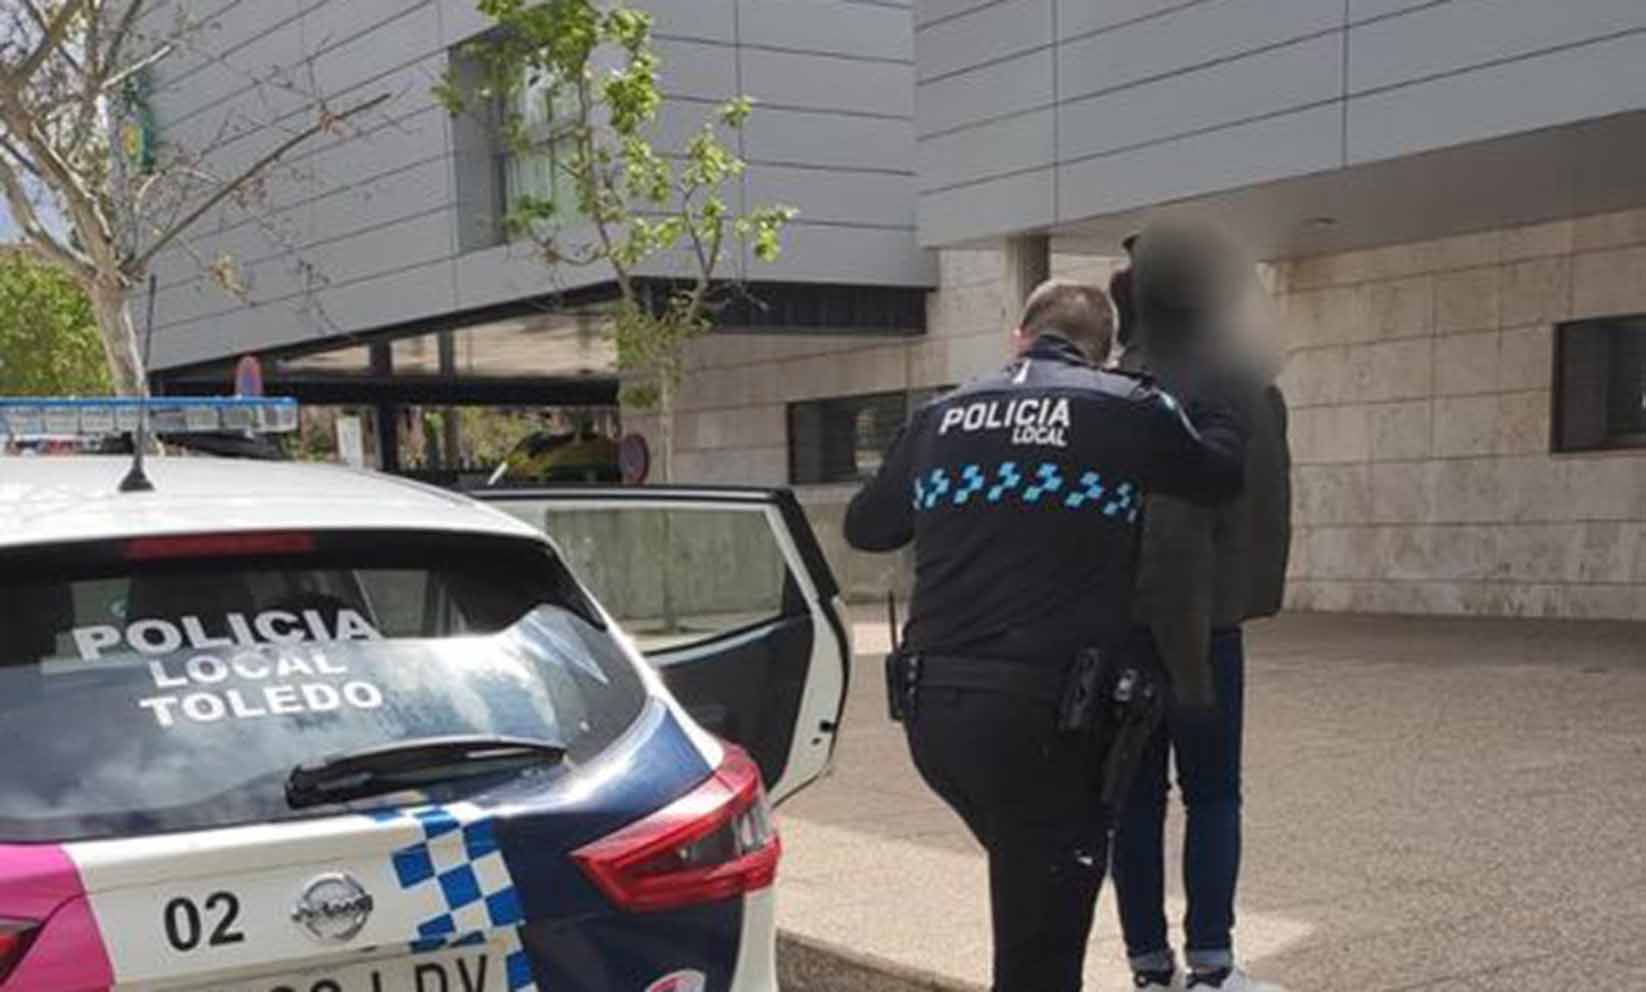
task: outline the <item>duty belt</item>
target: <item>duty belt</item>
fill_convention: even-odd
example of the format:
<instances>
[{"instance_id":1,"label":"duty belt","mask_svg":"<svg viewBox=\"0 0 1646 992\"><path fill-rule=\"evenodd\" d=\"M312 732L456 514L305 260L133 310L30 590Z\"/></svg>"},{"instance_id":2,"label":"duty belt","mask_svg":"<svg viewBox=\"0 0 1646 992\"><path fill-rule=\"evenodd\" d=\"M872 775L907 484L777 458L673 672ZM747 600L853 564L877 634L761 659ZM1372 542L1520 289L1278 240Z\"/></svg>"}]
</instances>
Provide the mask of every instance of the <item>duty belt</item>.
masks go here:
<instances>
[{"instance_id":1,"label":"duty belt","mask_svg":"<svg viewBox=\"0 0 1646 992\"><path fill-rule=\"evenodd\" d=\"M919 654L917 684L922 687L987 691L1019 696L1049 703L1057 703L1061 698L1066 675L1066 666L1047 666L1030 662L935 654Z\"/></svg>"},{"instance_id":2,"label":"duty belt","mask_svg":"<svg viewBox=\"0 0 1646 992\"><path fill-rule=\"evenodd\" d=\"M942 688L995 692L1058 705L1062 696L1066 672L1060 668L1049 669L1034 663L937 654L906 653L895 650L886 657L886 676L890 717L895 722L905 722L914 716L921 689Z\"/></svg>"}]
</instances>

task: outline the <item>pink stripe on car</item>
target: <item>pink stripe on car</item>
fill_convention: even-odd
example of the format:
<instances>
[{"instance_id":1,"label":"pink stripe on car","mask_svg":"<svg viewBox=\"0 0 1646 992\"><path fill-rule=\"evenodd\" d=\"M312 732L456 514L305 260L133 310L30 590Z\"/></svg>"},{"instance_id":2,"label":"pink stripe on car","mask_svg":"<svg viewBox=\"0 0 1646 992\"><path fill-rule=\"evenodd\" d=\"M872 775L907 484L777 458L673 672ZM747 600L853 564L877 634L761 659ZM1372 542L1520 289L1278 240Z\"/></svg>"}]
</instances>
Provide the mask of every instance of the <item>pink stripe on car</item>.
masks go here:
<instances>
[{"instance_id":1,"label":"pink stripe on car","mask_svg":"<svg viewBox=\"0 0 1646 992\"><path fill-rule=\"evenodd\" d=\"M44 926L16 970L0 986L3 990L51 990L55 992L99 992L113 986L113 971L78 869L63 848L56 845L0 845L0 918L42 922Z\"/></svg>"}]
</instances>

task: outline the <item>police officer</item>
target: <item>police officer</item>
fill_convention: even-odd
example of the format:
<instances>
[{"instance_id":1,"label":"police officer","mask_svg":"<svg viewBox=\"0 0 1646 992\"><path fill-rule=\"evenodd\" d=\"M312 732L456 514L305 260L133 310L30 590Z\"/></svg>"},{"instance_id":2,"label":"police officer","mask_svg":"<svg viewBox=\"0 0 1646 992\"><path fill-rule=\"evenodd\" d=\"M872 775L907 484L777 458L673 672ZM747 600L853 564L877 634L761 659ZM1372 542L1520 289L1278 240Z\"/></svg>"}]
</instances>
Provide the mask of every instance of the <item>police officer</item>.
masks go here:
<instances>
[{"instance_id":1,"label":"police officer","mask_svg":"<svg viewBox=\"0 0 1646 992\"><path fill-rule=\"evenodd\" d=\"M1232 498L1242 488L1243 427L1236 414L1212 401L1192 422L1171 398L1140 379L1098 369L1112 342L1113 318L1107 297L1096 287L1053 280L1034 290L1012 335L1017 360L920 408L892 447L879 473L852 501L844 524L848 543L863 551L888 551L915 542L915 589L902 653L915 688L902 715L915 764L926 782L957 812L989 854L995 992L1064 992L1079 989L1088 935L1107 859L1108 814L1097 798L1091 738L1060 732L1056 718L1071 660L1084 649L1120 645L1128 628L1136 539L1144 493L1157 491L1206 504Z\"/></svg>"}]
</instances>

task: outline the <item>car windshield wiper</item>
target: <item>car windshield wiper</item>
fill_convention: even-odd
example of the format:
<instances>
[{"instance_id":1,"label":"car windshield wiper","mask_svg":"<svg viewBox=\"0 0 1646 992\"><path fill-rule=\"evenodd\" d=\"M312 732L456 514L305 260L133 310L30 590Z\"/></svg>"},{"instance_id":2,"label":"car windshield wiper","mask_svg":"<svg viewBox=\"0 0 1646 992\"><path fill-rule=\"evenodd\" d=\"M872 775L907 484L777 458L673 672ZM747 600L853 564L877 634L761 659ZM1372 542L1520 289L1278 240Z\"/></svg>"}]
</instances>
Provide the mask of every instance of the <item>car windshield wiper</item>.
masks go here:
<instances>
[{"instance_id":1,"label":"car windshield wiper","mask_svg":"<svg viewBox=\"0 0 1646 992\"><path fill-rule=\"evenodd\" d=\"M557 764L564 760L567 748L555 742L527 738L485 735L455 735L389 743L331 755L295 766L286 779L285 791L288 804L295 809L350 800L420 787L439 782L514 770L533 764Z\"/></svg>"}]
</instances>

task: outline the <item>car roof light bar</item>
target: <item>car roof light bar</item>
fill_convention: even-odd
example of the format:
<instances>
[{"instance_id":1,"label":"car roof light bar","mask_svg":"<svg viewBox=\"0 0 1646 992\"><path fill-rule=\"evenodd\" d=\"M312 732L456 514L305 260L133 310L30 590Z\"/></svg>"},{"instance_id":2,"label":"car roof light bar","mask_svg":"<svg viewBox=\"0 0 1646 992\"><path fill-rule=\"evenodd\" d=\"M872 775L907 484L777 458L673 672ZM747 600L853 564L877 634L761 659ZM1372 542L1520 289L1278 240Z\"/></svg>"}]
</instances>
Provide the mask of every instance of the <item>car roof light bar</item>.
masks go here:
<instances>
[{"instance_id":1,"label":"car roof light bar","mask_svg":"<svg viewBox=\"0 0 1646 992\"><path fill-rule=\"evenodd\" d=\"M22 439L80 439L133 434L137 431L142 405L147 404L150 430L156 434L175 433L277 434L294 432L298 426L298 404L293 398L238 397L232 398L204 397L124 397L93 399L0 398L0 436Z\"/></svg>"}]
</instances>

